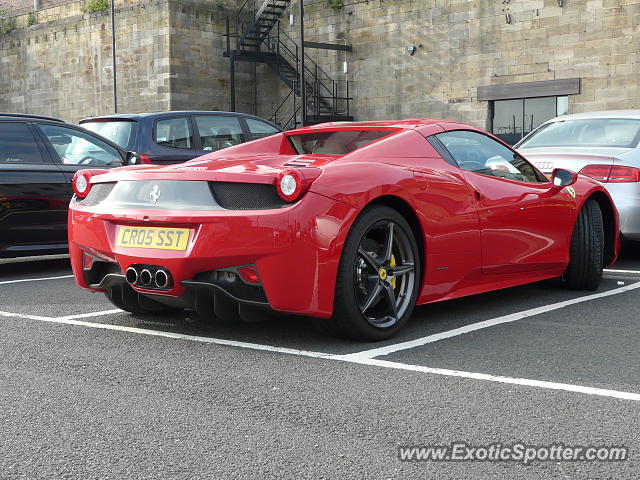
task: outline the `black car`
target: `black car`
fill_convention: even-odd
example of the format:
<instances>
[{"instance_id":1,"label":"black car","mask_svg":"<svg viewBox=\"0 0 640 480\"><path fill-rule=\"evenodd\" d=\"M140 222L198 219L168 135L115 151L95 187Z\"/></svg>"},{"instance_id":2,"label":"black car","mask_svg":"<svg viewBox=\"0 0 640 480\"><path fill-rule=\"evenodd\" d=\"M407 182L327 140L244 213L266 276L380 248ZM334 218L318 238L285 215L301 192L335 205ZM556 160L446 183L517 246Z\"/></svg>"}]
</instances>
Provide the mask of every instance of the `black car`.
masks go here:
<instances>
[{"instance_id":1,"label":"black car","mask_svg":"<svg viewBox=\"0 0 640 480\"><path fill-rule=\"evenodd\" d=\"M131 155L117 145L80 127L49 117L14 114L0 114L0 258L60 253L67 252L67 217L68 205L73 193L71 181L76 170L88 168L110 168L127 164ZM131 158L131 164L138 160Z\"/></svg>"},{"instance_id":2,"label":"black car","mask_svg":"<svg viewBox=\"0 0 640 480\"><path fill-rule=\"evenodd\" d=\"M282 131L280 127L259 117L241 113L198 111L171 111L150 113L110 115L85 119L80 122L82 126L107 138L128 151L136 151L142 163L150 163L165 164L183 162L217 150L278 133Z\"/></svg>"}]
</instances>

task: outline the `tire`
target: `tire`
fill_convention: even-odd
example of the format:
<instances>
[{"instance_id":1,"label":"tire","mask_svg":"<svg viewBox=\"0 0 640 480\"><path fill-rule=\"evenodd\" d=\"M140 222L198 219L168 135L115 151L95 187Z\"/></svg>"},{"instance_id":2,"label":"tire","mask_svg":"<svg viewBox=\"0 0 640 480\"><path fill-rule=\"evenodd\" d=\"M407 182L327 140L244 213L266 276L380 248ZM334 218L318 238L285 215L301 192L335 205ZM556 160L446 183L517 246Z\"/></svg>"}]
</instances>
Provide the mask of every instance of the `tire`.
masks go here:
<instances>
[{"instance_id":1,"label":"tire","mask_svg":"<svg viewBox=\"0 0 640 480\"><path fill-rule=\"evenodd\" d=\"M394 209L384 206L372 206L361 213L352 226L342 251L336 282L333 315L331 319L315 321L321 329L337 336L360 341L381 341L394 336L407 322L414 308L420 283L420 256L413 232L407 221Z\"/></svg>"},{"instance_id":2,"label":"tire","mask_svg":"<svg viewBox=\"0 0 640 480\"><path fill-rule=\"evenodd\" d=\"M573 231L570 246L570 262L562 277L563 284L567 289L586 290L596 290L601 282L604 266L604 227L601 209L597 201L589 198L580 212Z\"/></svg>"},{"instance_id":3,"label":"tire","mask_svg":"<svg viewBox=\"0 0 640 480\"><path fill-rule=\"evenodd\" d=\"M162 304L140 294L127 285L122 285L113 287L104 294L114 306L130 313L147 315L152 314L169 313L179 311L179 309Z\"/></svg>"}]
</instances>

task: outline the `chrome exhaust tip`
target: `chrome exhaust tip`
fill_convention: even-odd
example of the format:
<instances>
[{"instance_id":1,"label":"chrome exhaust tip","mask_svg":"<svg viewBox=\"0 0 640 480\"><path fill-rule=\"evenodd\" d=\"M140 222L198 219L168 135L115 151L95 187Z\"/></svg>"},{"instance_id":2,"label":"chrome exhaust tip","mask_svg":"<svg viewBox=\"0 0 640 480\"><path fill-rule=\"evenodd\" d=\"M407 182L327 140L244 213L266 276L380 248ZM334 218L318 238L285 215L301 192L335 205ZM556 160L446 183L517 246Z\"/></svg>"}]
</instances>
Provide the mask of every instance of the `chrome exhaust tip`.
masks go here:
<instances>
[{"instance_id":1,"label":"chrome exhaust tip","mask_svg":"<svg viewBox=\"0 0 640 480\"><path fill-rule=\"evenodd\" d=\"M159 288L164 288L168 285L169 279L167 273L163 270L157 270L155 274L154 280L155 282L155 286Z\"/></svg>"},{"instance_id":2,"label":"chrome exhaust tip","mask_svg":"<svg viewBox=\"0 0 640 480\"><path fill-rule=\"evenodd\" d=\"M138 278L138 274L136 270L132 267L129 267L126 272L125 276L127 281L130 285L134 285L137 282Z\"/></svg>"},{"instance_id":3,"label":"chrome exhaust tip","mask_svg":"<svg viewBox=\"0 0 640 480\"><path fill-rule=\"evenodd\" d=\"M146 286L150 285L153 279L153 277L151 273L148 269L145 269L141 271L139 278L139 283L144 286Z\"/></svg>"}]
</instances>

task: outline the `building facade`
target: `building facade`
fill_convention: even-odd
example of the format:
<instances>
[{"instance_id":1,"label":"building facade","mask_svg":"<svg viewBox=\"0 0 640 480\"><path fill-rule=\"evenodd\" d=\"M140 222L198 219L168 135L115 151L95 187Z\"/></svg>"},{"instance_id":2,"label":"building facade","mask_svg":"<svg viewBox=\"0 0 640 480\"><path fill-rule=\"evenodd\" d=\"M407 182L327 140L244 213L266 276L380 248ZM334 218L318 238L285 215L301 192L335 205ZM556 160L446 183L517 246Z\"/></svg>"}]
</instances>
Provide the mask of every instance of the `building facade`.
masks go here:
<instances>
[{"instance_id":1,"label":"building facade","mask_svg":"<svg viewBox=\"0 0 640 480\"><path fill-rule=\"evenodd\" d=\"M307 48L308 56L335 79L349 82L350 114L357 120L432 117L464 121L490 130L512 143L542 122L558 114L611 109L640 108L640 0L342 0L305 0L305 41L352 45L351 52ZM118 67L121 74L121 109L126 112L185 108L230 109L230 64L222 53L227 50L226 17L234 24L238 4L234 1L123 0L118 3ZM38 11L38 23L28 26L23 14L15 31L0 36L0 110L54 114L72 121L87 115L110 113L111 58L110 27L107 13L82 14L82 1ZM235 62L236 109L269 118L292 90L267 64ZM299 6L294 0L283 13L276 27L299 43Z\"/></svg>"}]
</instances>

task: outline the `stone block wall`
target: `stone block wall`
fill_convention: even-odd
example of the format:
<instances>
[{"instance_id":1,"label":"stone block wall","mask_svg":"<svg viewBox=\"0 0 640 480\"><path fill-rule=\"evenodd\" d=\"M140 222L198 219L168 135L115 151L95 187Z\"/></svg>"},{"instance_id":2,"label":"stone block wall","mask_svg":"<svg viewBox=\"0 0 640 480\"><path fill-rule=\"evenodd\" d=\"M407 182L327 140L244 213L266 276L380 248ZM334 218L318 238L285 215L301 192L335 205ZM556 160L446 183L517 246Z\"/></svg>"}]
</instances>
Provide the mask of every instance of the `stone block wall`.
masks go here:
<instances>
[{"instance_id":1,"label":"stone block wall","mask_svg":"<svg viewBox=\"0 0 640 480\"><path fill-rule=\"evenodd\" d=\"M581 93L570 97L570 112L640 107L640 0L564 0L562 7L554 0L345 0L342 9L331 8L327 0L305 0L306 40L353 45L353 53L309 49L307 53L336 79L351 81L352 113L359 120L416 117L441 117L488 126L489 102L477 100L477 87L482 86L581 77ZM118 24L118 63L120 112L178 109L230 109L229 61L221 55L226 48L225 21L227 14L234 18L237 0L116 0ZM37 11L35 24L30 26L27 15L19 16L17 30L0 37L0 110L56 115L68 120L112 112L111 33L109 11L83 15L84 0ZM264 64L236 63L236 110L270 116L289 90ZM298 4L294 2L279 24L296 40L298 36ZM295 26L289 26L288 12L295 14ZM341 72L344 60L348 62L348 74ZM406 49L416 46L413 56Z\"/></svg>"},{"instance_id":2,"label":"stone block wall","mask_svg":"<svg viewBox=\"0 0 640 480\"><path fill-rule=\"evenodd\" d=\"M226 17L229 11L222 3L207 3L200 1L183 0L170 3L169 13L171 26L170 45L170 63L171 75L170 88L171 92L170 109L230 110L230 60L222 56L226 48ZM255 111L254 89L255 75L254 65L246 62L237 62L235 71L236 87L236 111L250 113ZM232 12L231 18L236 18Z\"/></svg>"},{"instance_id":3,"label":"stone block wall","mask_svg":"<svg viewBox=\"0 0 640 480\"><path fill-rule=\"evenodd\" d=\"M117 70L119 112L137 112L176 109L229 109L229 61L223 57L225 18L236 6L235 0L200 1L154 0L116 0ZM83 14L84 0L37 11L35 25L28 25L28 14L17 17L17 29L6 35L0 35L0 111L50 115L73 121L89 116L113 113L113 83L110 11ZM242 91L251 92L252 69L239 68L238 111L253 111L254 100Z\"/></svg>"},{"instance_id":4,"label":"stone block wall","mask_svg":"<svg viewBox=\"0 0 640 480\"><path fill-rule=\"evenodd\" d=\"M477 87L482 86L581 77L581 94L570 96L570 112L640 107L640 0L564 0L562 8L556 0L344 0L344 8L334 9L325 1L305 1L306 40L341 43L341 37L353 46L353 53L345 55L349 65L348 79L353 83L353 113L358 120L415 117L440 117L471 122L481 127L487 127L488 102L477 100ZM341 72L345 53L315 50L308 52L338 78L344 78ZM268 96L259 102L267 110ZM406 49L411 46L417 47L413 56ZM296 39L298 26L294 26L291 33ZM291 11L297 15L298 8L295 4Z\"/></svg>"}]
</instances>

